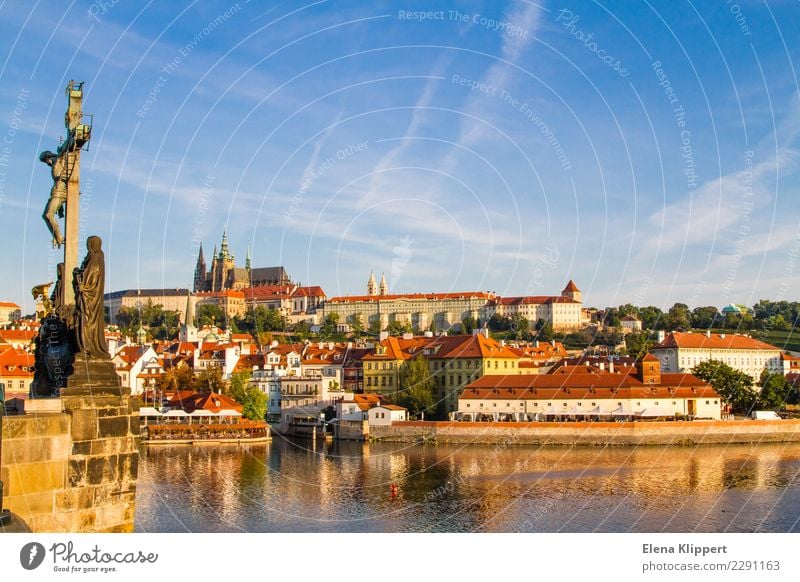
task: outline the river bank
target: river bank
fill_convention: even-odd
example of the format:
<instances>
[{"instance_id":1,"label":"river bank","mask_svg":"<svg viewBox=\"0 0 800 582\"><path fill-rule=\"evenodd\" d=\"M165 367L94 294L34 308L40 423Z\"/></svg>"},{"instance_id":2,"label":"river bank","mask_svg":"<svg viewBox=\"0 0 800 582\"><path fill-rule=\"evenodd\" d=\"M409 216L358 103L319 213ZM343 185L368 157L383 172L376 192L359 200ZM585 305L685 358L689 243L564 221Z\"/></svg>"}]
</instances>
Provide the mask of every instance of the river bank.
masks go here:
<instances>
[{"instance_id":1,"label":"river bank","mask_svg":"<svg viewBox=\"0 0 800 582\"><path fill-rule=\"evenodd\" d=\"M541 445L566 446L597 446L733 444L786 443L800 442L800 420L728 420L723 421L613 422L567 422L563 423L543 422L522 423L516 422L446 422L424 421L395 422L390 426L370 427L369 440L408 443Z\"/></svg>"}]
</instances>

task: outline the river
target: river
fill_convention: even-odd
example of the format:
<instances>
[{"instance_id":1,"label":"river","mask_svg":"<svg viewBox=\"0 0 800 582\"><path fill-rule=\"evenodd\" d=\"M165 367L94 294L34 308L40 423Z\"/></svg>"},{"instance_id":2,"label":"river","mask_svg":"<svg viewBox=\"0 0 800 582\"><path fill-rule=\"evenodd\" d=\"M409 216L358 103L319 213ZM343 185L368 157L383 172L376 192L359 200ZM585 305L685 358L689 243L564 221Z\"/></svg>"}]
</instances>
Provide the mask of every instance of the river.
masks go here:
<instances>
[{"instance_id":1,"label":"river","mask_svg":"<svg viewBox=\"0 0 800 582\"><path fill-rule=\"evenodd\" d=\"M426 445L342 442L313 444L276 438L272 443L247 445L143 446L140 461L135 527L138 532L792 532L800 531L800 444L778 444L681 447L555 447Z\"/></svg>"}]
</instances>

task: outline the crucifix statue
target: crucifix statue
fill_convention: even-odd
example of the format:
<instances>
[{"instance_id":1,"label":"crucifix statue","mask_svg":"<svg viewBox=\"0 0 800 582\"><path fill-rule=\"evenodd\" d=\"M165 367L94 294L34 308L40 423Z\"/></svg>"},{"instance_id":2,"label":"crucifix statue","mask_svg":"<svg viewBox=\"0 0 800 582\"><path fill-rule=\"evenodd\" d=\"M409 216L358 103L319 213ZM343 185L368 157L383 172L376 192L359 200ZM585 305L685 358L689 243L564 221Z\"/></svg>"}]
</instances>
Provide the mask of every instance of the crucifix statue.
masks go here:
<instances>
[{"instance_id":1,"label":"crucifix statue","mask_svg":"<svg viewBox=\"0 0 800 582\"><path fill-rule=\"evenodd\" d=\"M66 136L56 152L45 151L40 154L39 159L50 167L53 183L48 201L43 213L43 218L51 234L54 248L64 248L64 272L71 274L78 264L79 197L80 159L81 152L88 143L91 136L91 125L83 123L82 101L83 95L83 82L70 81L66 89L68 100L68 107L65 117ZM72 285L62 285L61 294L61 305L75 305L74 291ZM65 226L63 236L58 218L64 218Z\"/></svg>"},{"instance_id":2,"label":"crucifix statue","mask_svg":"<svg viewBox=\"0 0 800 582\"><path fill-rule=\"evenodd\" d=\"M52 237L53 248L63 249L63 262L59 262L56 282L50 302L43 299L44 314L36 342L36 371L31 391L33 397L52 395L69 386L78 361L82 362L84 382L94 381L90 372L107 374L101 378L108 385L116 386L120 383L115 373L105 365L92 368L89 361L110 364L110 356L105 345L103 296L104 258L99 237L91 236L87 242L88 254L80 267L78 261L79 233L80 157L91 136L91 123L85 124L82 110L83 82L70 81L66 89L68 106L65 117L66 136L55 152L43 151L38 158L49 166L53 183L43 216ZM47 290L43 284L31 290L44 298ZM59 218L64 219L64 230L60 226Z\"/></svg>"}]
</instances>

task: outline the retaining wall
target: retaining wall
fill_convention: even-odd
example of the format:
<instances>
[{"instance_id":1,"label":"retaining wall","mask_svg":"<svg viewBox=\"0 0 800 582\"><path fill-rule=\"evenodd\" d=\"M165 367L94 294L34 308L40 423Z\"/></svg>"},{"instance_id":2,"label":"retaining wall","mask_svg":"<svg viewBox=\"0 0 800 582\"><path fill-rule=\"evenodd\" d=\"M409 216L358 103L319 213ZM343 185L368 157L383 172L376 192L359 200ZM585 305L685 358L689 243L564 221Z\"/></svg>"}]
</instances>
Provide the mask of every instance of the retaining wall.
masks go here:
<instances>
[{"instance_id":1,"label":"retaining wall","mask_svg":"<svg viewBox=\"0 0 800 582\"><path fill-rule=\"evenodd\" d=\"M396 422L387 427L370 427L370 439L400 442L418 442L468 444L559 445L563 446L584 445L591 446L614 445L676 445L785 442L800 442L800 420L744 420L738 421L646 422L607 422L533 423L505 422L501 423L455 422L426 422L420 421Z\"/></svg>"}]
</instances>

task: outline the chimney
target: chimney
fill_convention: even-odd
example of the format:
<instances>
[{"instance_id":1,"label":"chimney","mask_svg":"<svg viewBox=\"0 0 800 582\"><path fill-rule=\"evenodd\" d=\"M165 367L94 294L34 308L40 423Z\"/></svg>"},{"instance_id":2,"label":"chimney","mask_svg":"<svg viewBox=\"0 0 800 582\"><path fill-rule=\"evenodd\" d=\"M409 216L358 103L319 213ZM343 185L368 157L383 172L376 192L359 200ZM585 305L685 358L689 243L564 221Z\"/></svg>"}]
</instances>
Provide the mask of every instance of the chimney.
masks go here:
<instances>
[{"instance_id":1,"label":"chimney","mask_svg":"<svg viewBox=\"0 0 800 582\"><path fill-rule=\"evenodd\" d=\"M318 344L318 348L320 349L324 349L324 344L325 346L324 342L319 342Z\"/></svg>"},{"instance_id":2,"label":"chimney","mask_svg":"<svg viewBox=\"0 0 800 582\"><path fill-rule=\"evenodd\" d=\"M379 334L379 341L383 341L387 339L389 334L385 331L381 331Z\"/></svg>"},{"instance_id":3,"label":"chimney","mask_svg":"<svg viewBox=\"0 0 800 582\"><path fill-rule=\"evenodd\" d=\"M665 338L665 331L663 330L658 330L657 333L657 339L658 343L661 343Z\"/></svg>"},{"instance_id":4,"label":"chimney","mask_svg":"<svg viewBox=\"0 0 800 582\"><path fill-rule=\"evenodd\" d=\"M428 338L432 338L433 336L433 332L429 331L425 331L424 333L424 337Z\"/></svg>"},{"instance_id":5,"label":"chimney","mask_svg":"<svg viewBox=\"0 0 800 582\"><path fill-rule=\"evenodd\" d=\"M539 347L539 342L537 339L534 343L534 347L537 348Z\"/></svg>"},{"instance_id":6,"label":"chimney","mask_svg":"<svg viewBox=\"0 0 800 582\"><path fill-rule=\"evenodd\" d=\"M711 334L710 330L707 330L705 334L707 338L710 338Z\"/></svg>"},{"instance_id":7,"label":"chimney","mask_svg":"<svg viewBox=\"0 0 800 582\"><path fill-rule=\"evenodd\" d=\"M334 342L328 342L328 350L333 350L334 346Z\"/></svg>"},{"instance_id":8,"label":"chimney","mask_svg":"<svg viewBox=\"0 0 800 582\"><path fill-rule=\"evenodd\" d=\"M610 360L609 363L609 371L610 373L614 373L614 364L613 360Z\"/></svg>"},{"instance_id":9,"label":"chimney","mask_svg":"<svg viewBox=\"0 0 800 582\"><path fill-rule=\"evenodd\" d=\"M604 372L605 370L605 364L604 362L600 362L599 364L599 368L601 372Z\"/></svg>"},{"instance_id":10,"label":"chimney","mask_svg":"<svg viewBox=\"0 0 800 582\"><path fill-rule=\"evenodd\" d=\"M409 340L413 339L413 333L406 332L402 334L402 339L405 340Z\"/></svg>"}]
</instances>

